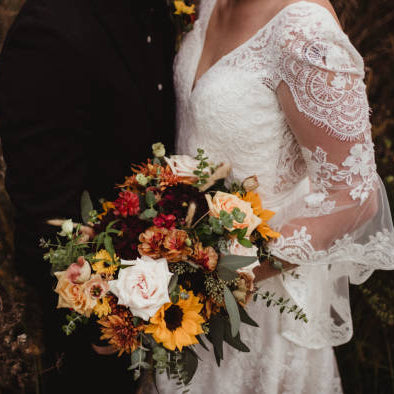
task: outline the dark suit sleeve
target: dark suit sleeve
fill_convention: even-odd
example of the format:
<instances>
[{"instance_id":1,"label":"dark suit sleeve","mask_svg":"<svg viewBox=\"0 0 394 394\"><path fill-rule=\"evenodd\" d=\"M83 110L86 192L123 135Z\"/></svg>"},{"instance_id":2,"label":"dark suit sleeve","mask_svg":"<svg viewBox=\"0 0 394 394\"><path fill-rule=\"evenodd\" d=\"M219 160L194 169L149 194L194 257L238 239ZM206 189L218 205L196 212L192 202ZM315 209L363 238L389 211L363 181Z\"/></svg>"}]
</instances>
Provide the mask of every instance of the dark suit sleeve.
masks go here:
<instances>
[{"instance_id":1,"label":"dark suit sleeve","mask_svg":"<svg viewBox=\"0 0 394 394\"><path fill-rule=\"evenodd\" d=\"M6 185L15 209L15 222L16 260L18 268L29 278L35 280L49 270L48 263L42 262L42 251L38 247L39 238L50 230L44 223L48 218L59 217L71 217L78 219L80 195L84 187L88 161L85 147L89 137L89 76L85 69L86 65L83 55L68 38L67 33L58 30L56 24L56 16L50 14L46 7L38 2L32 0L27 2L9 34L0 62L0 131L7 168Z\"/></svg>"}]
</instances>

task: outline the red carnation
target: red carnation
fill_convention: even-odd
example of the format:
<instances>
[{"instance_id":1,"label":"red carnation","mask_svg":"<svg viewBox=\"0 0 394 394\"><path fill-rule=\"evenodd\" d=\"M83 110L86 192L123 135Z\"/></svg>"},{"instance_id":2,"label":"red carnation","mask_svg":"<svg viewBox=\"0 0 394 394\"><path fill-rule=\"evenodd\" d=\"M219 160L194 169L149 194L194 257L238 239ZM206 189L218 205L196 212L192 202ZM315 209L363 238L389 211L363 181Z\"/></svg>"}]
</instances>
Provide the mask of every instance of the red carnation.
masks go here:
<instances>
[{"instance_id":1,"label":"red carnation","mask_svg":"<svg viewBox=\"0 0 394 394\"><path fill-rule=\"evenodd\" d=\"M137 194L129 191L119 193L119 198L114 202L116 210L124 217L136 215L140 212L139 198Z\"/></svg>"},{"instance_id":2,"label":"red carnation","mask_svg":"<svg viewBox=\"0 0 394 394\"><path fill-rule=\"evenodd\" d=\"M161 228L165 228L171 230L175 228L176 217L173 215L171 214L167 215L161 214L156 217L153 220L154 225Z\"/></svg>"}]
</instances>

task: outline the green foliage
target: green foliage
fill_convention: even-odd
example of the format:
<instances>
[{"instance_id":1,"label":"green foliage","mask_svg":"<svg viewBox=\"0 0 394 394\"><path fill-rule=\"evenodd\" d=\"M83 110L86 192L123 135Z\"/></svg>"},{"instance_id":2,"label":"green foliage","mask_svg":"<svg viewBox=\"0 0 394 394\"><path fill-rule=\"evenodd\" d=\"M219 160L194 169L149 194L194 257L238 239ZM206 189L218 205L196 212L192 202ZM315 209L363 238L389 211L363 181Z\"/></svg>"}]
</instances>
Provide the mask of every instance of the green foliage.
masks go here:
<instances>
[{"instance_id":1,"label":"green foliage","mask_svg":"<svg viewBox=\"0 0 394 394\"><path fill-rule=\"evenodd\" d=\"M240 313L238 307L237 301L235 300L234 296L231 291L227 286L225 286L224 291L224 297L226 308L231 326L231 336L234 337L239 333L240 323L241 325Z\"/></svg>"},{"instance_id":2,"label":"green foliage","mask_svg":"<svg viewBox=\"0 0 394 394\"><path fill-rule=\"evenodd\" d=\"M42 240L40 242L41 247L50 250L44 255L44 259L49 261L52 266L52 272L63 271L67 269L71 264L76 262L78 257L82 255L86 255L85 251L88 247L88 245L80 242L81 234L80 236L77 231L75 237L67 238L67 242L64 245L61 240L57 237L57 243L53 244L49 239L48 241Z\"/></svg>"},{"instance_id":3,"label":"green foliage","mask_svg":"<svg viewBox=\"0 0 394 394\"><path fill-rule=\"evenodd\" d=\"M89 318L86 317L74 311L70 313L72 314L67 314L66 316L67 324L63 325L62 328L63 332L68 336L72 334L76 329L77 328L77 324L82 324L86 325L89 321Z\"/></svg>"},{"instance_id":4,"label":"green foliage","mask_svg":"<svg viewBox=\"0 0 394 394\"><path fill-rule=\"evenodd\" d=\"M88 224L89 221L92 215L93 209L94 211L92 200L91 202L90 194L86 190L82 192L81 201L81 216L84 224Z\"/></svg>"},{"instance_id":5,"label":"green foliage","mask_svg":"<svg viewBox=\"0 0 394 394\"><path fill-rule=\"evenodd\" d=\"M209 171L206 170L209 168L208 158L205 154L204 150L202 149L198 149L197 152L197 156L194 158L200 162L197 166L197 170L194 171L194 175L196 175L198 179L194 185L195 187L199 187L205 185L207 182L208 177L209 179Z\"/></svg>"},{"instance_id":6,"label":"green foliage","mask_svg":"<svg viewBox=\"0 0 394 394\"><path fill-rule=\"evenodd\" d=\"M228 319L219 314L212 317L210 323L210 328L209 332L206 337L212 343L215 357L218 367L223 359L223 343L225 342L236 349L242 352L250 352L249 348L242 342L239 332L234 336L233 334L232 327Z\"/></svg>"},{"instance_id":7,"label":"green foliage","mask_svg":"<svg viewBox=\"0 0 394 394\"><path fill-rule=\"evenodd\" d=\"M257 291L253 296L253 301L256 302L260 298L266 301L266 307L275 306L279 307L280 314L285 312L289 314L294 314L294 320L301 320L305 323L308 323L308 320L305 313L304 313L302 308L300 308L296 305L289 306L290 299L286 299L282 297L275 298L275 293L270 293L268 290L263 293Z\"/></svg>"}]
</instances>

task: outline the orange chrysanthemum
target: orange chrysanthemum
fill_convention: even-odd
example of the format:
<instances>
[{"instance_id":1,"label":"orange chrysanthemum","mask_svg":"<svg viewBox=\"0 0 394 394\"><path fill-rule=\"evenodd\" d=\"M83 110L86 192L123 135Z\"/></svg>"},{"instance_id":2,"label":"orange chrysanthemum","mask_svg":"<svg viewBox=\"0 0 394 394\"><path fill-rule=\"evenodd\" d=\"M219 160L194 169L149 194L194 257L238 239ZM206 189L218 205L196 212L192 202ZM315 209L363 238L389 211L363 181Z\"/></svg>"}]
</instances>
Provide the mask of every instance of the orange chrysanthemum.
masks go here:
<instances>
[{"instance_id":1,"label":"orange chrysanthemum","mask_svg":"<svg viewBox=\"0 0 394 394\"><path fill-rule=\"evenodd\" d=\"M150 320L151 325L146 326L145 333L150 333L158 343L162 343L165 348L173 351L177 348L181 351L184 346L188 346L199 343L196 336L203 333L202 325L205 321L200 313L203 306L198 297L194 296L192 291L186 292L182 290L182 294L188 298L186 299L180 298L176 304L170 303L165 304Z\"/></svg>"},{"instance_id":2,"label":"orange chrysanthemum","mask_svg":"<svg viewBox=\"0 0 394 394\"><path fill-rule=\"evenodd\" d=\"M205 270L210 272L214 271L217 265L218 261L218 256L214 248L209 246L204 248L201 242L199 242L194 246L193 257L192 255L193 262L199 265Z\"/></svg>"},{"instance_id":3,"label":"orange chrysanthemum","mask_svg":"<svg viewBox=\"0 0 394 394\"><path fill-rule=\"evenodd\" d=\"M246 202L250 202L253 209L255 215L261 219L261 223L256 229L261 235L264 239L268 240L268 238L278 238L281 234L271 229L267 222L275 215L275 212L268 210L264 210L262 206L261 200L258 194L250 191L246 193L243 197L239 196L241 198Z\"/></svg>"},{"instance_id":4,"label":"orange chrysanthemum","mask_svg":"<svg viewBox=\"0 0 394 394\"><path fill-rule=\"evenodd\" d=\"M140 346L139 337L140 332L144 330L146 326L143 324L139 324L138 326L134 326L132 313L125 307L117 304L117 299L113 296L109 296L107 299L112 312L111 314L100 319L98 322L102 327L101 328L102 335L100 339L106 340L119 351L118 356L120 356L125 352L130 354Z\"/></svg>"},{"instance_id":5,"label":"orange chrysanthemum","mask_svg":"<svg viewBox=\"0 0 394 394\"><path fill-rule=\"evenodd\" d=\"M164 166L157 164L153 164L151 160L147 160L149 162L138 165L132 166L132 170L134 174L130 177L127 177L124 183L118 187L127 187L132 188L138 186L138 182L136 178L137 173L142 174L146 177L154 178L159 180L159 185L162 191L163 190L168 187L177 185L179 182L186 183L189 181L182 179L173 173L169 165Z\"/></svg>"},{"instance_id":6,"label":"orange chrysanthemum","mask_svg":"<svg viewBox=\"0 0 394 394\"><path fill-rule=\"evenodd\" d=\"M162 257L163 253L163 243L165 238L169 231L165 228L161 228L154 226L152 226L139 236L140 245L138 245L138 250L141 255L145 255L155 259Z\"/></svg>"},{"instance_id":7,"label":"orange chrysanthemum","mask_svg":"<svg viewBox=\"0 0 394 394\"><path fill-rule=\"evenodd\" d=\"M184 260L186 260L188 256L192 254L192 250L187 244L189 240L187 232L182 230L178 230L174 229L169 231L164 240L163 246L167 249L164 255L168 262L178 262Z\"/></svg>"},{"instance_id":8,"label":"orange chrysanthemum","mask_svg":"<svg viewBox=\"0 0 394 394\"><path fill-rule=\"evenodd\" d=\"M99 220L102 220L103 217L107 215L110 209L115 209L115 206L113 202L109 201L106 201L102 203L102 208L104 212L103 212L97 216Z\"/></svg>"}]
</instances>

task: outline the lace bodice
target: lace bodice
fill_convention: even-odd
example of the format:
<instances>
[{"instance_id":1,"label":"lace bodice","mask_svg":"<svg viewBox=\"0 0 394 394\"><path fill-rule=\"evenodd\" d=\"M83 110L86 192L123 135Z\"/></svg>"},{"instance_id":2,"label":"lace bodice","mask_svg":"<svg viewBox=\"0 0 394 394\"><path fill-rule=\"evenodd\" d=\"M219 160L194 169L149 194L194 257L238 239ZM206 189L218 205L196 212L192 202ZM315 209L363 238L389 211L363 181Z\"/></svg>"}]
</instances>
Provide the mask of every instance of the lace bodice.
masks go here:
<instances>
[{"instance_id":1,"label":"lace bodice","mask_svg":"<svg viewBox=\"0 0 394 394\"><path fill-rule=\"evenodd\" d=\"M355 283L362 283L375 268L394 269L394 239L392 222L384 189L376 172L367 98L365 90L363 60L328 10L315 3L300 1L287 6L243 44L221 58L193 85L205 38L208 23L216 0L202 0L200 15L192 32L186 35L175 63L175 80L178 110L178 126L177 149L179 153L194 155L197 148L203 148L214 162L226 161L232 165L232 176L239 180L257 174L260 183L259 192L265 207L277 212L271 224L283 234L271 247L271 252L277 256L299 265L297 278L286 274L283 284L287 291L309 313L310 323L304 328L283 317L282 334L295 343L312 348L341 344L352 336L352 326L347 291L348 277Z\"/></svg>"}]
</instances>

